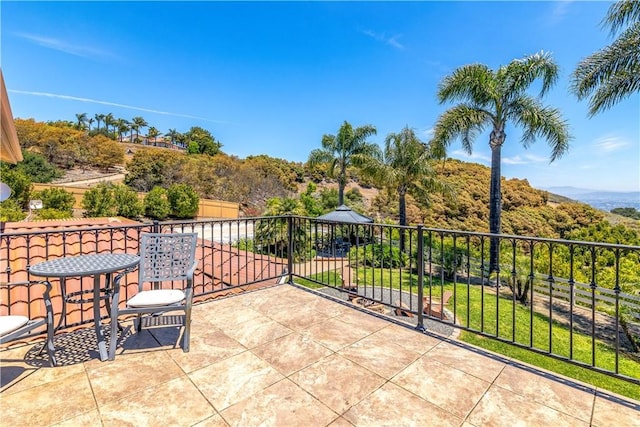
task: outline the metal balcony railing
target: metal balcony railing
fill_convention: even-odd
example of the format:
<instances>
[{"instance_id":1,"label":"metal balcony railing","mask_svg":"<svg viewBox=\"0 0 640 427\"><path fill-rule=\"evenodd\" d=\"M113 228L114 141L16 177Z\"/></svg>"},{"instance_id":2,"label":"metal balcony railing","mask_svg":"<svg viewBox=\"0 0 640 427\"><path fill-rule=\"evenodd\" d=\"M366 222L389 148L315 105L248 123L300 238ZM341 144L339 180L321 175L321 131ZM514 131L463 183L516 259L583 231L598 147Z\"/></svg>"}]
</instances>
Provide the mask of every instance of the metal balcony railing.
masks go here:
<instances>
[{"instance_id":1,"label":"metal balcony railing","mask_svg":"<svg viewBox=\"0 0 640 427\"><path fill-rule=\"evenodd\" d=\"M640 384L640 247L611 244L550 239L378 224L351 224L328 222L300 216L277 216L233 220L177 221L117 226L6 233L0 236L0 282L12 283L29 280L29 267L37 262L62 256L109 252L137 253L140 234L147 231L197 232L199 265L194 284L194 296L200 300L286 281L327 293L347 301L359 301L363 307L380 309L387 314L412 320L419 330L437 322L475 336L486 337ZM38 317L40 304L26 289L15 293L0 293L0 311ZM66 327L92 322L92 305L88 303L69 311L61 323ZM122 279L124 298L137 287L135 271ZM67 283L67 291L90 289L93 281L79 278ZM489 269L491 239L499 243L497 268ZM53 307L59 315L62 302L54 280Z\"/></svg>"}]
</instances>

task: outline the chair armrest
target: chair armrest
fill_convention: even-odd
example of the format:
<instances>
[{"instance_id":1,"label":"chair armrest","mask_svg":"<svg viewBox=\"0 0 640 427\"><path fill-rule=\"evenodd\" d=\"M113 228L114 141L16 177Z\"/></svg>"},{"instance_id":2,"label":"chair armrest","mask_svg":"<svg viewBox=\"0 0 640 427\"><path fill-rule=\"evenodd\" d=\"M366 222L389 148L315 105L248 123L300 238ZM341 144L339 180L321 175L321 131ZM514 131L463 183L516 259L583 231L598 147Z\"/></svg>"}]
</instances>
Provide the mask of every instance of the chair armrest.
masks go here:
<instances>
[{"instance_id":1,"label":"chair armrest","mask_svg":"<svg viewBox=\"0 0 640 427\"><path fill-rule=\"evenodd\" d=\"M196 259L185 275L187 275L187 287L192 287L193 283L193 278L195 274L195 271L198 265L198 261Z\"/></svg>"}]
</instances>

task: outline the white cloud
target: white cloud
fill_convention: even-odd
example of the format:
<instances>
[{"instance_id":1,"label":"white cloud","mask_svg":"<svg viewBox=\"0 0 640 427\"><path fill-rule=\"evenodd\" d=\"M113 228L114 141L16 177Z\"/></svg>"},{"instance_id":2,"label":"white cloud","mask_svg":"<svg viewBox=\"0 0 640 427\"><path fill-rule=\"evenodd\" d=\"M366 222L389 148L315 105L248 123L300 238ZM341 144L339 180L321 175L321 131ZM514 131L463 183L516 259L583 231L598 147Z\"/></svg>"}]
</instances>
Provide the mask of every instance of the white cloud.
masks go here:
<instances>
[{"instance_id":1,"label":"white cloud","mask_svg":"<svg viewBox=\"0 0 640 427\"><path fill-rule=\"evenodd\" d=\"M113 53L92 47L77 44L73 44L57 39L29 33L17 33L14 35L46 48L63 52L68 54L85 58L117 58L117 56Z\"/></svg>"},{"instance_id":2,"label":"white cloud","mask_svg":"<svg viewBox=\"0 0 640 427\"><path fill-rule=\"evenodd\" d=\"M630 145L629 142L619 137L613 136L606 136L598 139L593 144L596 149L603 152L608 153L619 150L626 147Z\"/></svg>"},{"instance_id":3,"label":"white cloud","mask_svg":"<svg viewBox=\"0 0 640 427\"><path fill-rule=\"evenodd\" d=\"M384 33L379 34L371 30L361 30L361 33L370 37L378 41L395 48L401 50L402 50L406 47L397 40L402 36L402 34L397 34L392 36L388 36Z\"/></svg>"},{"instance_id":4,"label":"white cloud","mask_svg":"<svg viewBox=\"0 0 640 427\"><path fill-rule=\"evenodd\" d=\"M557 1L552 3L553 7L551 12L551 16L550 20L552 24L557 24L563 21L564 17L567 13L571 4L575 0L566 0L562 1Z\"/></svg>"},{"instance_id":5,"label":"white cloud","mask_svg":"<svg viewBox=\"0 0 640 427\"><path fill-rule=\"evenodd\" d=\"M465 151L460 149L461 150L455 150L450 153L450 157L459 158L457 159L463 160L474 161L489 164L491 160L489 156L483 155L485 154L475 153L476 152L470 154Z\"/></svg>"},{"instance_id":6,"label":"white cloud","mask_svg":"<svg viewBox=\"0 0 640 427\"><path fill-rule=\"evenodd\" d=\"M27 91L8 89L8 92L25 95L54 98L74 101L104 105L140 111L164 115L187 118L222 124L227 122L215 120L187 114L175 113L157 110L117 103L86 98L42 92Z\"/></svg>"},{"instance_id":7,"label":"white cloud","mask_svg":"<svg viewBox=\"0 0 640 427\"><path fill-rule=\"evenodd\" d=\"M545 157L532 154L526 154L522 156L518 155L511 157L506 157L501 160L505 164L514 165L518 165L535 163L539 163L548 162L549 159Z\"/></svg>"}]
</instances>

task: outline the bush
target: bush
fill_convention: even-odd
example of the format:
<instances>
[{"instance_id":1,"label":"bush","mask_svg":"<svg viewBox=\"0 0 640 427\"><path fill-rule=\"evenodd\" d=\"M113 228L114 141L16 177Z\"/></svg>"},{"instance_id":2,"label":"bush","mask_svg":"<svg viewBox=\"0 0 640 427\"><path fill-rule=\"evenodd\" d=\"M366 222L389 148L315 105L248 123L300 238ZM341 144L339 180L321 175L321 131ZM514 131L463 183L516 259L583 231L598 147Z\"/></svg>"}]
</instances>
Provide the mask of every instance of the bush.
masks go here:
<instances>
[{"instance_id":1,"label":"bush","mask_svg":"<svg viewBox=\"0 0 640 427\"><path fill-rule=\"evenodd\" d=\"M82 202L83 207L86 211L84 216L89 217L96 217L115 216L117 213L117 208L115 202L115 198L112 184L101 183L84 194Z\"/></svg>"},{"instance_id":2,"label":"bush","mask_svg":"<svg viewBox=\"0 0 640 427\"><path fill-rule=\"evenodd\" d=\"M20 221L26 218L27 214L23 212L21 208L15 200L10 199L0 203L0 221L5 222L13 222Z\"/></svg>"},{"instance_id":3,"label":"bush","mask_svg":"<svg viewBox=\"0 0 640 427\"><path fill-rule=\"evenodd\" d=\"M72 216L73 208L75 201L73 194L62 188L50 188L34 193L33 198L42 200L44 209L48 209L57 210L66 213L67 217Z\"/></svg>"},{"instance_id":4,"label":"bush","mask_svg":"<svg viewBox=\"0 0 640 427\"><path fill-rule=\"evenodd\" d=\"M399 248L386 244L371 244L358 248L356 257L352 257L352 259L359 259L364 265L379 268L396 268L408 266L408 257L405 253L401 252Z\"/></svg>"},{"instance_id":5,"label":"bush","mask_svg":"<svg viewBox=\"0 0 640 427\"><path fill-rule=\"evenodd\" d=\"M162 220L166 219L169 215L171 211L171 206L167 197L167 192L163 187L156 186L148 193L146 195L144 199L144 211L146 216L153 219Z\"/></svg>"},{"instance_id":6,"label":"bush","mask_svg":"<svg viewBox=\"0 0 640 427\"><path fill-rule=\"evenodd\" d=\"M169 187L167 194L171 210L171 215L177 218L193 218L197 215L199 204L199 197L192 187L185 184L174 184Z\"/></svg>"},{"instance_id":7,"label":"bush","mask_svg":"<svg viewBox=\"0 0 640 427\"><path fill-rule=\"evenodd\" d=\"M54 179L63 177L63 172L54 165L48 162L44 156L38 153L33 153L26 150L22 150L23 160L17 165L17 169L23 171L26 175L30 177L33 182L42 183L46 183L50 182Z\"/></svg>"},{"instance_id":8,"label":"bush","mask_svg":"<svg viewBox=\"0 0 640 427\"><path fill-rule=\"evenodd\" d=\"M42 220L53 219L64 219L72 217L72 211L54 209L52 208L43 208L37 212L37 218Z\"/></svg>"},{"instance_id":9,"label":"bush","mask_svg":"<svg viewBox=\"0 0 640 427\"><path fill-rule=\"evenodd\" d=\"M120 184L114 186L113 189L114 199L117 206L117 215L128 218L134 219L139 217L143 214L144 208L142 202L139 200L138 195L133 189L125 185Z\"/></svg>"},{"instance_id":10,"label":"bush","mask_svg":"<svg viewBox=\"0 0 640 427\"><path fill-rule=\"evenodd\" d=\"M22 171L14 167L3 164L0 168L0 175L2 178L2 182L6 183L12 190L11 199L16 201L18 207L22 209L28 209L31 194L33 186L32 183L31 178Z\"/></svg>"}]
</instances>

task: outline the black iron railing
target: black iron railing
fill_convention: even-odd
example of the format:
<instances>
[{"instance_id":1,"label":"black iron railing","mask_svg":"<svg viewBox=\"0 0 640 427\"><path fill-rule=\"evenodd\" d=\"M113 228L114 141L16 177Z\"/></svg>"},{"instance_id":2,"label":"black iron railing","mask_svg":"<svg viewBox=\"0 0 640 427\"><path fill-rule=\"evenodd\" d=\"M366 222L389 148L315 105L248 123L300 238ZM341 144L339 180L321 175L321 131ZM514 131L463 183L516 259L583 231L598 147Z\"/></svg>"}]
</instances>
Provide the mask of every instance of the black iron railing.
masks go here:
<instances>
[{"instance_id":1,"label":"black iron railing","mask_svg":"<svg viewBox=\"0 0 640 427\"><path fill-rule=\"evenodd\" d=\"M438 324L460 329L471 336L484 336L640 384L640 247L619 245L456 231L421 227L403 227L381 224L351 224L326 222L300 216L281 216L227 220L180 221L31 232L11 232L0 235L0 282L12 283L31 279L27 270L36 262L63 256L107 252L137 253L140 234L148 231L197 232L200 237L198 248L199 267L194 284L194 295L201 300L254 287L273 285L283 279L403 319L413 321L419 330ZM31 293L0 295L0 310L35 316ZM93 321L91 306L81 306L62 321L65 327ZM492 238L499 239L499 269L489 272L489 247ZM136 287L137 275L132 272L124 278L124 298ZM78 279L79 290L91 287L93 282ZM59 307L61 297L55 294L54 282L54 307Z\"/></svg>"}]
</instances>

